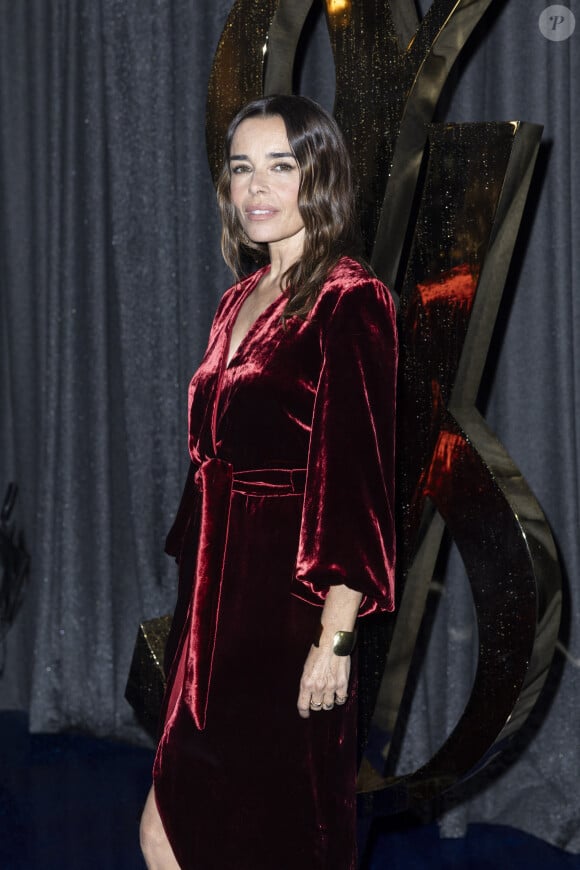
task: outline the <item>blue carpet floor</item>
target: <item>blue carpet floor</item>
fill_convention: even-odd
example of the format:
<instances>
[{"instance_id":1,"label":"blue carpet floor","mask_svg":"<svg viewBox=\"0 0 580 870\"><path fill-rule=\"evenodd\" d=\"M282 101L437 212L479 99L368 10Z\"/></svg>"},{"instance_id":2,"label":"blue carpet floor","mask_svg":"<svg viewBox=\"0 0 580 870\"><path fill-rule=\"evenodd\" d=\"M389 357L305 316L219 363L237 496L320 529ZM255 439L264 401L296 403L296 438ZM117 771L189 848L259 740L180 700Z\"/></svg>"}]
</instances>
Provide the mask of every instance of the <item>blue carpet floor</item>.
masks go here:
<instances>
[{"instance_id":1,"label":"blue carpet floor","mask_svg":"<svg viewBox=\"0 0 580 870\"><path fill-rule=\"evenodd\" d=\"M20 713L0 713L0 870L145 870L138 848L138 818L150 781L152 752L146 749L80 735L29 735L25 716ZM580 856L565 853L529 835L506 827L485 825L471 825L464 839L439 839L437 825L416 825L402 819L391 819L375 836L367 870L520 870L580 870Z\"/></svg>"}]
</instances>

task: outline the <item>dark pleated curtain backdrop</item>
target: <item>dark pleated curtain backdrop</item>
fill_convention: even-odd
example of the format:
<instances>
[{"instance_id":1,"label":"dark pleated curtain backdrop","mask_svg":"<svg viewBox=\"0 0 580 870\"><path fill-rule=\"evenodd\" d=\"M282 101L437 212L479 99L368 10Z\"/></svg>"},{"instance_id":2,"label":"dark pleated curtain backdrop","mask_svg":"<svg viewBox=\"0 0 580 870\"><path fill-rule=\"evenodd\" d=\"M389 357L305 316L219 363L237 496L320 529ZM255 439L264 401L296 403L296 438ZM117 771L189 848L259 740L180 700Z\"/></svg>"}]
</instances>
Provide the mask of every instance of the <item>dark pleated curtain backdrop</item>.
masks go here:
<instances>
[{"instance_id":1,"label":"dark pleated curtain backdrop","mask_svg":"<svg viewBox=\"0 0 580 870\"><path fill-rule=\"evenodd\" d=\"M0 487L13 478L20 486L19 516L32 557L32 574L25 607L10 635L7 663L1 683L2 707L29 707L32 729L88 728L98 734L138 735L122 693L139 620L170 610L174 599L175 570L163 552L164 535L177 501L187 461L186 381L201 353L217 300L229 279L219 253L219 229L204 144L204 112L209 68L230 4L148 0L3 0L0 9L1 224L2 336L1 458Z\"/></svg>"},{"instance_id":2,"label":"dark pleated curtain backdrop","mask_svg":"<svg viewBox=\"0 0 580 870\"><path fill-rule=\"evenodd\" d=\"M4 673L0 679L0 707L29 709L33 730L85 729L96 734L143 739L122 696L138 621L172 609L176 576L162 544L177 502L187 462L185 402L188 379L201 355L216 302L230 280L219 255L219 229L204 145L205 99L211 60L232 2L226 0L0 0L0 494L10 479L20 484L18 521L25 533L33 564L25 605L9 635ZM472 820L510 824L574 851L580 851L580 799L576 772L580 763L579 504L577 407L580 378L580 311L577 296L579 253L578 113L575 92L579 76L580 2L569 0L579 25L571 39L553 43L540 34L537 18L548 3L526 0L496 0L453 74L440 114L446 121L527 120L545 124L544 142L502 308L481 403L489 421L531 484L553 527L565 568L566 606L560 645L546 693L511 759L437 808L444 834L460 835ZM472 608L460 559L452 549L443 585L432 588L434 623L401 754L401 770L409 769L428 757L456 722L469 691L476 645ZM332 106L332 63L321 17L313 16L300 89Z\"/></svg>"}]
</instances>

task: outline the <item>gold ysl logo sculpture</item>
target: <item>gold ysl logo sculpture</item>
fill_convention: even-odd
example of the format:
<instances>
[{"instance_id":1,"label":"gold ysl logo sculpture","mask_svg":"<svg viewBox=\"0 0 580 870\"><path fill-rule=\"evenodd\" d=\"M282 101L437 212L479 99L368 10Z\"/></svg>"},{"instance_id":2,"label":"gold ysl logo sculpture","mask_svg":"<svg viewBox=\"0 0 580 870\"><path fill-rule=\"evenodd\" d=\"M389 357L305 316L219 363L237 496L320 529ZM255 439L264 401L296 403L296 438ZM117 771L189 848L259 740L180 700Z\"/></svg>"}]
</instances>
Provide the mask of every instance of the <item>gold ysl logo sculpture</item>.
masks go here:
<instances>
[{"instance_id":1,"label":"gold ysl logo sculpture","mask_svg":"<svg viewBox=\"0 0 580 870\"><path fill-rule=\"evenodd\" d=\"M325 13L336 67L335 115L350 143L361 186L362 219L367 253L376 272L400 297L399 470L399 596L397 616L373 717L365 726L369 738L359 773L359 791L381 793L381 806L392 812L433 796L480 769L516 733L539 695L553 655L560 616L560 573L553 539L541 510L523 478L474 405L538 149L541 127L525 123L432 124L433 114L452 64L492 0L436 0L420 23L411 0L325 0ZM479 638L479 658L472 692L458 724L435 755L422 768L406 776L395 777L390 753L410 663L445 525L460 551L473 593ZM208 157L215 179L221 163L221 145L228 122L242 104L265 93L292 93L292 70L298 40L313 0L236 0L215 55L209 90L207 126Z\"/></svg>"}]
</instances>

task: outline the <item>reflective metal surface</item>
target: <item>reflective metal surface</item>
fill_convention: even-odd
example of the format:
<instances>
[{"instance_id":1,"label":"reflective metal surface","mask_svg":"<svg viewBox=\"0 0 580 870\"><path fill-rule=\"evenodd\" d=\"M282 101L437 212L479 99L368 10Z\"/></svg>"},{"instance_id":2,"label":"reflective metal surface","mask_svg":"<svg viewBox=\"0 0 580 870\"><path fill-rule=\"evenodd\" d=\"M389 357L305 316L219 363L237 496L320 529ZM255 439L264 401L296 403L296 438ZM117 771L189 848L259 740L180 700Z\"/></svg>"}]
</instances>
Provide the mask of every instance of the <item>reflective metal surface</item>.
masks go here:
<instances>
[{"instance_id":1,"label":"reflective metal surface","mask_svg":"<svg viewBox=\"0 0 580 870\"><path fill-rule=\"evenodd\" d=\"M359 775L360 790L385 789L380 806L393 812L436 794L479 769L519 727L538 694L549 667L559 625L560 587L556 550L543 514L521 475L474 405L542 130L530 124L479 124L467 125L434 125L429 128L429 162L401 296L400 329L402 348L399 388L399 505L401 513L400 568L404 586L368 750ZM448 528L463 558L474 599L479 637L479 659L472 692L461 719L436 755L420 770L405 778L384 775L411 659L444 526Z\"/></svg>"},{"instance_id":2,"label":"reflective metal surface","mask_svg":"<svg viewBox=\"0 0 580 870\"><path fill-rule=\"evenodd\" d=\"M335 116L350 142L360 184L363 215L363 232L374 269L391 289L396 290L396 276L426 138L426 123L431 120L449 72L470 34L492 0L444 0L434 3L419 25L413 2L381 0L361 0L353 4L350 26L345 28L332 16L327 16L336 69Z\"/></svg>"}]
</instances>

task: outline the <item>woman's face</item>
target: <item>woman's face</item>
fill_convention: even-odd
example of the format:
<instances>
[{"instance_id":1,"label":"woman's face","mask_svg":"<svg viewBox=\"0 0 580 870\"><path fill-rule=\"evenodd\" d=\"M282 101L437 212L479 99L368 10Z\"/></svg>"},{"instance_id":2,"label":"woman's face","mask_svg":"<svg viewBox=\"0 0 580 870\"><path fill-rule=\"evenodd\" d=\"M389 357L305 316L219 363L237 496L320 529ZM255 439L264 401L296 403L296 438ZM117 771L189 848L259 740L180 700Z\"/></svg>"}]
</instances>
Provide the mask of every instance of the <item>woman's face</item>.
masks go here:
<instances>
[{"instance_id":1,"label":"woman's face","mask_svg":"<svg viewBox=\"0 0 580 870\"><path fill-rule=\"evenodd\" d=\"M304 238L304 224L298 208L298 195L300 180L300 170L290 148L283 119L278 115L269 117L251 117L241 122L235 132L230 150L231 200L245 233L253 242L270 245L270 254L273 248L296 255L301 254Z\"/></svg>"}]
</instances>

